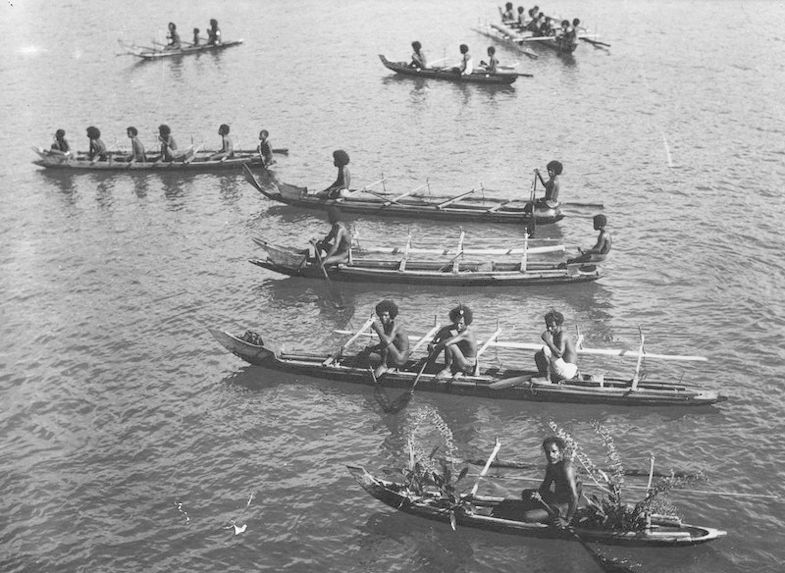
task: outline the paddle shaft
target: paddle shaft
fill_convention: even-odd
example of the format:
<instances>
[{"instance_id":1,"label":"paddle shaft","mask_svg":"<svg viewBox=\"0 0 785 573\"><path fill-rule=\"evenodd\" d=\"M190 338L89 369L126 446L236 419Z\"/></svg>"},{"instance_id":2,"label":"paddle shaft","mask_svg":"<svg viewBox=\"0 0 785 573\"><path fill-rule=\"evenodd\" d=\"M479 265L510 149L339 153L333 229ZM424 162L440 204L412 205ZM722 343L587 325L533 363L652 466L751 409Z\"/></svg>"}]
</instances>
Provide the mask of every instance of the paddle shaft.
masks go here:
<instances>
[{"instance_id":1,"label":"paddle shaft","mask_svg":"<svg viewBox=\"0 0 785 573\"><path fill-rule=\"evenodd\" d=\"M494 448L485 465L474 485L468 497L474 497L477 492L479 487L480 481L487 473L489 469L501 446L501 443L497 436Z\"/></svg>"},{"instance_id":2,"label":"paddle shaft","mask_svg":"<svg viewBox=\"0 0 785 573\"><path fill-rule=\"evenodd\" d=\"M344 307L340 294L335 288L333 283L329 276L329 274L325 268L323 262L318 246L314 245L314 251L317 263L328 285L328 287L333 297L336 308L340 309Z\"/></svg>"}]
</instances>

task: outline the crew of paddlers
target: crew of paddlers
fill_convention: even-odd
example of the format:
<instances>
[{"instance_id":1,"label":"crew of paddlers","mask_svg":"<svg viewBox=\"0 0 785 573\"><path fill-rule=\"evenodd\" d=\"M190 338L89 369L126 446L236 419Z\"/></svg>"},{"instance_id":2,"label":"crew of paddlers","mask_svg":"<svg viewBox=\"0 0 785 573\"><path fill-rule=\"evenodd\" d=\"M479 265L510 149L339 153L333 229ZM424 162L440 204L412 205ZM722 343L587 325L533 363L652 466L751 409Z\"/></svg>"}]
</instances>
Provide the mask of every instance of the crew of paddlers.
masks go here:
<instances>
[{"instance_id":1,"label":"crew of paddlers","mask_svg":"<svg viewBox=\"0 0 785 573\"><path fill-rule=\"evenodd\" d=\"M167 37L168 42L166 48L172 50L180 50L185 45L191 47L203 45L214 46L221 43L221 33L216 19L211 19L209 28L207 30L208 36L204 45L201 37L199 28L193 28L193 35L192 42L183 42L181 39L175 23L169 21Z\"/></svg>"}]
</instances>

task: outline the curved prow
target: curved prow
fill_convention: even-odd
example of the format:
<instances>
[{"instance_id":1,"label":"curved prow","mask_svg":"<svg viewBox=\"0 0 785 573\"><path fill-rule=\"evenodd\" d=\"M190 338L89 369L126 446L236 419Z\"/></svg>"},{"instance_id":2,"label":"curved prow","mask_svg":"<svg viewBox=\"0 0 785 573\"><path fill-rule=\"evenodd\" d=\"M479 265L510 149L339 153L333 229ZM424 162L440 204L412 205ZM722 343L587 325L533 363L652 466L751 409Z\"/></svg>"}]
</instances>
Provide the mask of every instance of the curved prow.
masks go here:
<instances>
[{"instance_id":1,"label":"curved prow","mask_svg":"<svg viewBox=\"0 0 785 573\"><path fill-rule=\"evenodd\" d=\"M274 193L269 191L264 188L256 177L253 172L247 164L243 164L242 167L247 181L258 191L270 199L280 201L280 192L276 192Z\"/></svg>"},{"instance_id":2,"label":"curved prow","mask_svg":"<svg viewBox=\"0 0 785 573\"><path fill-rule=\"evenodd\" d=\"M245 361L256 365L261 364L275 357L275 353L261 344L253 344L241 338L224 331L212 328L207 329L218 342L228 350Z\"/></svg>"}]
</instances>

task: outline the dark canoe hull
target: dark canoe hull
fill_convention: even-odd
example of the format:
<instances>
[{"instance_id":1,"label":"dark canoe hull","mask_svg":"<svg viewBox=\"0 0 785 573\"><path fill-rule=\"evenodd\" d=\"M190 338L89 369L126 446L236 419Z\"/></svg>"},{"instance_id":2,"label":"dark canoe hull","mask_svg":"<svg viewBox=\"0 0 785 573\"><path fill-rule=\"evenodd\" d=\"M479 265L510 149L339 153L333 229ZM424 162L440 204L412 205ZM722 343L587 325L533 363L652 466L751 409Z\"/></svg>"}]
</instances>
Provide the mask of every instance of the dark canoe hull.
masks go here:
<instances>
[{"instance_id":1,"label":"dark canoe hull","mask_svg":"<svg viewBox=\"0 0 785 573\"><path fill-rule=\"evenodd\" d=\"M563 46L556 38L540 39L529 39L521 40L521 37L528 38L534 38L528 31L524 35L517 29L506 26L498 26L493 25L488 29L474 29L478 32L508 46L514 47L520 51L528 55L531 48L540 48L555 51L562 54L572 54L578 45Z\"/></svg>"},{"instance_id":2,"label":"dark canoe hull","mask_svg":"<svg viewBox=\"0 0 785 573\"><path fill-rule=\"evenodd\" d=\"M408 260L404 269L400 269L400 260L380 259L369 259L353 257L353 262L325 268L331 280L351 282L374 282L417 285L454 286L527 286L577 283L597 280L600 276L596 266L571 265L567 268L559 268L553 263L530 263L525 271L520 271L520 263L472 262L460 262L456 270L451 261L422 261ZM308 263L302 251L279 246L260 239L255 239L256 243L268 253L266 258L251 259L250 263L271 271L290 276L323 280L322 270L318 266Z\"/></svg>"},{"instance_id":3,"label":"dark canoe hull","mask_svg":"<svg viewBox=\"0 0 785 573\"><path fill-rule=\"evenodd\" d=\"M684 524L672 525L659 525L655 522L649 530L631 532L618 532L586 528L575 528L575 532L585 541L611 545L665 547L686 547L705 543L725 536L726 532L721 530ZM449 524L451 511L448 504L441 501L437 494L421 496L408 492L404 485L375 477L361 467L347 466L350 472L359 485L373 497L394 509L429 520ZM571 532L542 523L531 523L508 518L493 517L492 510L508 499L476 496L473 504L466 504L455 511L456 526L475 528L524 537L558 539L569 541L579 540Z\"/></svg>"},{"instance_id":4,"label":"dark canoe hull","mask_svg":"<svg viewBox=\"0 0 785 573\"><path fill-rule=\"evenodd\" d=\"M560 207L550 208L535 207L533 216L527 205L528 201L523 201L517 206L499 206L503 201L461 199L460 203L455 203L442 207L434 199L402 199L397 202L387 202L380 198L364 199L366 198L322 199L308 193L307 188L288 184L270 178L268 188L262 185L251 171L246 169L246 178L257 190L270 199L299 208L325 210L332 206L338 207L342 213L370 215L384 217L413 218L441 221L462 221L484 223L504 223L526 225L533 222L537 225L553 224L563 219L565 215Z\"/></svg>"},{"instance_id":5,"label":"dark canoe hull","mask_svg":"<svg viewBox=\"0 0 785 573\"><path fill-rule=\"evenodd\" d=\"M127 46L130 55L133 55L143 60L155 60L204 53L211 53L221 51L227 48L237 46L243 43L242 38L241 40L229 41L214 45L205 45L186 47L176 50L141 50L132 46Z\"/></svg>"},{"instance_id":6,"label":"dark canoe hull","mask_svg":"<svg viewBox=\"0 0 785 573\"><path fill-rule=\"evenodd\" d=\"M124 172L147 171L188 171L197 172L220 171L230 169L239 170L243 164L256 165L262 163L259 155L244 155L220 161L209 161L204 155L195 157L186 156L182 159L169 162L137 162L131 163L121 160L116 160L114 155L110 155L106 161L92 161L77 158L67 159L62 156L48 154L42 149L35 149L40 158L32 163L48 169Z\"/></svg>"},{"instance_id":7,"label":"dark canoe hull","mask_svg":"<svg viewBox=\"0 0 785 573\"><path fill-rule=\"evenodd\" d=\"M384 55L379 54L379 57L385 67L393 71L398 74L411 77L437 79L461 83L491 84L500 85L509 85L516 81L518 74L506 73L488 73L475 70L472 74L464 75L455 72L448 68L433 68L421 69L409 67L406 62L392 62L386 59Z\"/></svg>"},{"instance_id":8,"label":"dark canoe hull","mask_svg":"<svg viewBox=\"0 0 785 573\"><path fill-rule=\"evenodd\" d=\"M598 383L585 380L562 384L549 384L530 381L537 372L526 370L481 369L479 376L466 376L455 379L438 379L435 373L440 369L436 365L433 372L427 370L418 381L417 390L483 398L508 399L541 402L558 402L631 406L704 406L725 400L724 396L712 391L693 390L685 386L667 383L640 383L635 391L630 390L630 380L605 378L602 387ZM333 362L329 361L330 355L323 353L277 353L263 346L251 344L225 331L210 329L211 333L223 347L250 364L320 378L372 386L376 385L367 368L356 355L342 357ZM405 368L388 372L383 379L384 387L409 389L422 363L412 360ZM493 387L498 381L507 383Z\"/></svg>"}]
</instances>

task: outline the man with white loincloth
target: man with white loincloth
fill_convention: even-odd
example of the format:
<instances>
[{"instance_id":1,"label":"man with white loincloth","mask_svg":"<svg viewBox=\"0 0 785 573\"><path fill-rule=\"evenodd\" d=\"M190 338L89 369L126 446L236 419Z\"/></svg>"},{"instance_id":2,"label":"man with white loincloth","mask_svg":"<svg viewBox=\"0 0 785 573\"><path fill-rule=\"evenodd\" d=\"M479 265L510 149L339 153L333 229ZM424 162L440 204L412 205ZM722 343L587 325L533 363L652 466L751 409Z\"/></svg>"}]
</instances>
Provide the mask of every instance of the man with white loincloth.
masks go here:
<instances>
[{"instance_id":1,"label":"man with white loincloth","mask_svg":"<svg viewBox=\"0 0 785 573\"><path fill-rule=\"evenodd\" d=\"M574 378L577 374L577 354L575 345L570 336L563 332L563 326L564 318L562 314L553 310L545 315L546 330L542 333L541 337L545 344L535 355L535 361L540 374L552 382L556 383Z\"/></svg>"}]
</instances>

